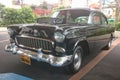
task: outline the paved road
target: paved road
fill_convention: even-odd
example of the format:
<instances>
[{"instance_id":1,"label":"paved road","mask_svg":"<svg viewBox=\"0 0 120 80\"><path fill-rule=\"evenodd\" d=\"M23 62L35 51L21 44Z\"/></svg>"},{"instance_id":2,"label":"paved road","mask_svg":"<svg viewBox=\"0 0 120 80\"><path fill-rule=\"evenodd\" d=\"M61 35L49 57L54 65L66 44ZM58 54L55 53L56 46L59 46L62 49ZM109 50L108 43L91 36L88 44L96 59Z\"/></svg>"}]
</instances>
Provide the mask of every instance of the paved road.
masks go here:
<instances>
[{"instance_id":1,"label":"paved road","mask_svg":"<svg viewBox=\"0 0 120 80\"><path fill-rule=\"evenodd\" d=\"M7 40L9 37L7 32L0 32L0 41L5 40Z\"/></svg>"},{"instance_id":2,"label":"paved road","mask_svg":"<svg viewBox=\"0 0 120 80\"><path fill-rule=\"evenodd\" d=\"M9 41L7 41L9 37L7 34L7 32L0 32L0 73L16 73L24 76L29 77L36 80L66 80L70 79L73 75L71 75L65 74L64 70L61 68L51 67L49 64L43 63L32 61L32 66L27 65L20 62L20 59L18 55L14 55L10 54L9 53L4 51L4 49L5 45L9 43ZM94 58L98 55L99 51L94 51L96 52L91 55L87 55L89 56L85 57L84 63L83 67L84 66L87 64Z\"/></svg>"}]
</instances>

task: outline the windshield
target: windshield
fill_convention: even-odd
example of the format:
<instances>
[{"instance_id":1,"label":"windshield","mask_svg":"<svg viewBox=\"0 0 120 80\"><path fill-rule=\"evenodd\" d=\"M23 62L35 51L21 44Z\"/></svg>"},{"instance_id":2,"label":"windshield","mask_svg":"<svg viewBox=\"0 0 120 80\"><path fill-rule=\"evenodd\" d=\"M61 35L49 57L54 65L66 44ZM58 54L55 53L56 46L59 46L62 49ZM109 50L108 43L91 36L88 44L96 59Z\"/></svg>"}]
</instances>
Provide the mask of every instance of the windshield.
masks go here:
<instances>
[{"instance_id":1,"label":"windshield","mask_svg":"<svg viewBox=\"0 0 120 80\"><path fill-rule=\"evenodd\" d=\"M73 23L86 24L88 23L89 16L90 12L87 10L63 10L56 12L51 16L54 18L59 18L63 20L63 24L69 23Z\"/></svg>"}]
</instances>

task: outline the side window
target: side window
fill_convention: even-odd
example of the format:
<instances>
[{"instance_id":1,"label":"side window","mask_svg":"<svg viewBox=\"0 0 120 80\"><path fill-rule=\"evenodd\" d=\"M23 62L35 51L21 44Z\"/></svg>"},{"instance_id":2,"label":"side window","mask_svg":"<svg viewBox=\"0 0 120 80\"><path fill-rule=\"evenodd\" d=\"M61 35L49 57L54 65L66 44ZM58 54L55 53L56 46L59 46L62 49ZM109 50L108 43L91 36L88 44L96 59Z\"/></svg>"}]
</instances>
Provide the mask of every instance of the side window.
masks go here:
<instances>
[{"instance_id":1,"label":"side window","mask_svg":"<svg viewBox=\"0 0 120 80\"><path fill-rule=\"evenodd\" d=\"M94 12L93 17L92 21L93 19L93 24L101 24L101 19L99 14L95 13Z\"/></svg>"},{"instance_id":2,"label":"side window","mask_svg":"<svg viewBox=\"0 0 120 80\"><path fill-rule=\"evenodd\" d=\"M108 24L106 19L105 16L101 15L102 23L104 25Z\"/></svg>"}]
</instances>

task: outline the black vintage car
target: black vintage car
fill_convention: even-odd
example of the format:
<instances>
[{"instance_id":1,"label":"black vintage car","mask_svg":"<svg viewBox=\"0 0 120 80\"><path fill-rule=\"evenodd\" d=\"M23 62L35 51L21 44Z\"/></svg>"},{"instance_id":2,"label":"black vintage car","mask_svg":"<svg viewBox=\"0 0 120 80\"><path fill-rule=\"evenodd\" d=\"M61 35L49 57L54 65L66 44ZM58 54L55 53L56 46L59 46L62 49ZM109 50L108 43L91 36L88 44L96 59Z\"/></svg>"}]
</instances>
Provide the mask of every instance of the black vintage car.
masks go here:
<instances>
[{"instance_id":1,"label":"black vintage car","mask_svg":"<svg viewBox=\"0 0 120 80\"><path fill-rule=\"evenodd\" d=\"M91 53L96 49L100 49L105 48L103 49L108 49L110 48L113 36L111 28L108 25L107 19L104 14L98 11L84 8L79 8L81 9L66 9L55 12L51 17L39 18L37 21L37 23L31 24L22 24L12 25L8 26L8 32L10 36L10 44L6 45L5 50L10 52L14 54L19 54L22 62L23 62L30 65L31 63L31 59L35 59L35 60L44 62L48 63L53 66L62 67L66 69L68 71L73 73L78 72L81 67L84 54L85 55L89 53Z\"/></svg>"}]
</instances>

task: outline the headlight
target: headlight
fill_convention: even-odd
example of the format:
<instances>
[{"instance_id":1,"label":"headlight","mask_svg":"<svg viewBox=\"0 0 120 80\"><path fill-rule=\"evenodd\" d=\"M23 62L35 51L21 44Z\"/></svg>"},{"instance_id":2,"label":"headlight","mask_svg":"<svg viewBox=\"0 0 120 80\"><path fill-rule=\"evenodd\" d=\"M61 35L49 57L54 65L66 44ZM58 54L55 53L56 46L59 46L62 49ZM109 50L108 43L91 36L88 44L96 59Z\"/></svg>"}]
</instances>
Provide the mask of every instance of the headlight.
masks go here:
<instances>
[{"instance_id":1,"label":"headlight","mask_svg":"<svg viewBox=\"0 0 120 80\"><path fill-rule=\"evenodd\" d=\"M54 34L54 38L56 42L63 42L65 38L65 36L60 32L55 32Z\"/></svg>"},{"instance_id":2,"label":"headlight","mask_svg":"<svg viewBox=\"0 0 120 80\"><path fill-rule=\"evenodd\" d=\"M12 29L8 28L8 33L11 37L13 35L14 31Z\"/></svg>"}]
</instances>

